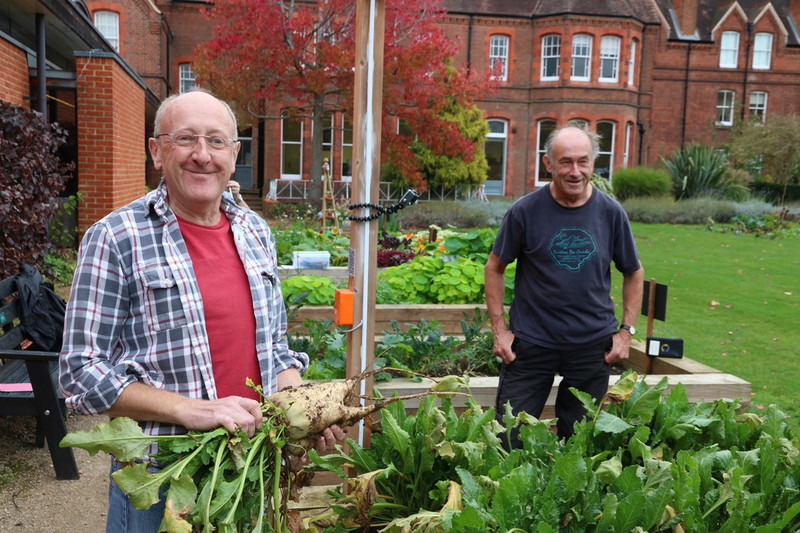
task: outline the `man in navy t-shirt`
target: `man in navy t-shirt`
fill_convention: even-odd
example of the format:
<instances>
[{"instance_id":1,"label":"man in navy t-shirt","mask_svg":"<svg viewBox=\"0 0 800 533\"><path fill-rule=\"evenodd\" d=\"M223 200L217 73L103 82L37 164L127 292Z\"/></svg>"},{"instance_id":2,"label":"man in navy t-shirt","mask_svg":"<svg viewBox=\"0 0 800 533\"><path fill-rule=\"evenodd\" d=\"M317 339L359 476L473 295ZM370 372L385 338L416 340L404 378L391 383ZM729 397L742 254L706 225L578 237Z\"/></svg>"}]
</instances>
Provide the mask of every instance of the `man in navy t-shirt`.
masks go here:
<instances>
[{"instance_id":1,"label":"man in navy t-shirt","mask_svg":"<svg viewBox=\"0 0 800 533\"><path fill-rule=\"evenodd\" d=\"M496 402L498 420L503 418L505 403L510 402L514 414L524 411L539 418L557 373L563 377L556 400L557 429L559 437L569 437L573 432L573 424L584 416L585 410L568 388L572 387L590 394L599 401L607 390L611 363L627 359L635 322L641 307L643 272L627 215L618 202L590 184L600 137L580 127L568 126L553 132L547 142L543 162L553 178L550 184L521 198L513 204L505 216L485 268L486 298L494 335L494 353L503 360ZM510 327L506 324L503 305L504 287L503 277L506 266L517 260L513 303L510 309ZM622 322L618 325L610 292L612 263L623 275L622 297L623 307ZM515 432L511 446L521 446Z\"/></svg>"}]
</instances>

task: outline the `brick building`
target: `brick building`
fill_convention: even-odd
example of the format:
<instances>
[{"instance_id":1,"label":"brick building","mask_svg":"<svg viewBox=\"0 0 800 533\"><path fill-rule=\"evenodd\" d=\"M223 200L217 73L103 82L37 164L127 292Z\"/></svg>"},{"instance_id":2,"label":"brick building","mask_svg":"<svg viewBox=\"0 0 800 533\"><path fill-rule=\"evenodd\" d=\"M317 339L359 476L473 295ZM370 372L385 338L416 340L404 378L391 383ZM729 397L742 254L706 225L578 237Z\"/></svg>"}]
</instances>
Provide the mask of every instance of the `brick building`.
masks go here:
<instances>
[{"instance_id":1,"label":"brick building","mask_svg":"<svg viewBox=\"0 0 800 533\"><path fill-rule=\"evenodd\" d=\"M144 155L146 124L151 122L158 99L129 65L113 48L93 24L90 12L80 0L4 0L0 7L0 98L17 105L30 107L42 113L51 121L58 121L69 133L69 143L61 150L62 158L75 162L76 168L65 194L82 193L77 225L83 229L112 210L143 194L146 162Z\"/></svg>"},{"instance_id":2,"label":"brick building","mask_svg":"<svg viewBox=\"0 0 800 533\"><path fill-rule=\"evenodd\" d=\"M604 138L597 163L597 172L613 179L614 170L633 165L656 165L684 143L723 144L734 122L756 118L769 120L769 114L800 113L800 0L443 0L448 13L440 23L447 34L461 43L456 60L459 64L483 71L496 67L498 90L478 102L492 128L485 144L491 168L486 193L516 197L545 184L549 179L541 163L542 147L549 130L573 120L584 121ZM137 102L145 116L144 124L124 133L132 138L98 150L115 163L136 158L135 174L142 175L151 166L142 153L115 153L129 144L143 150L148 129L152 125L151 101L184 90L195 82L191 66L195 45L211 36L213 25L201 11L212 4L200 0L9 0L0 10L0 22L9 21L12 28L19 18L8 13L23 11L29 28L37 5L58 19L69 9L82 12L82 33L88 17L107 39L70 45L58 52L71 57L60 75L72 77L79 96L84 72L102 60L137 83L142 96L110 99L117 105ZM268 120L245 126L241 133L243 145L235 177L251 192L251 204L266 193L273 180L300 191L310 172L310 121ZM8 22L0 24L0 98L35 105L34 72L24 65L36 55L30 28L24 47ZM327 117L324 132L326 154L333 162L331 170L335 182L349 182L352 132L347 118L339 114ZM141 110L108 110L120 122ZM85 190L83 172L91 161L88 154L80 166L80 189ZM105 135L123 135L115 121ZM79 150L97 157L98 149ZM159 178L149 175L151 187ZM79 110L85 105L76 95ZM101 58L91 50L104 50Z\"/></svg>"}]
</instances>

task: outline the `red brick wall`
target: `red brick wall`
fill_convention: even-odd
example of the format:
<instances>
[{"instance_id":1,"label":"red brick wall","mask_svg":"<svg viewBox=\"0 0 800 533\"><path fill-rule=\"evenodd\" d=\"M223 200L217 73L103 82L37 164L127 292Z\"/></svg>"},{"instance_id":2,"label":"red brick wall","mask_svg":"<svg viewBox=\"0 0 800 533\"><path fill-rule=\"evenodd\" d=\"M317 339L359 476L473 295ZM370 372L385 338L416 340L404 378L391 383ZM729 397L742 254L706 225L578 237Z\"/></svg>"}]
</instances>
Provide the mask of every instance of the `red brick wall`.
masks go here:
<instances>
[{"instance_id":1,"label":"red brick wall","mask_svg":"<svg viewBox=\"0 0 800 533\"><path fill-rule=\"evenodd\" d=\"M654 102L648 127L649 139L646 148L646 163L657 164L661 156L668 157L682 144L700 143L718 146L727 140L731 130L730 126L716 126L717 91L730 90L735 92L734 121L749 118L749 99L753 91L764 91L768 93L767 120L771 114L789 114L800 113L800 86L797 74L800 70L800 49L786 47L782 30L773 14L769 11L755 23L751 33L768 32L773 34L771 65L769 70L752 70L752 49L748 52L748 38L747 23L741 11L733 9L719 25L711 43L679 43L659 41L649 54L652 59L652 93ZM719 67L721 33L728 30L740 32L738 67L734 69L723 69Z\"/></svg>"},{"instance_id":2,"label":"red brick wall","mask_svg":"<svg viewBox=\"0 0 800 533\"><path fill-rule=\"evenodd\" d=\"M30 95L30 86L26 54L19 48L5 40L0 40L0 99L20 106L29 107L29 103L23 98Z\"/></svg>"},{"instance_id":3,"label":"red brick wall","mask_svg":"<svg viewBox=\"0 0 800 533\"><path fill-rule=\"evenodd\" d=\"M172 93L176 93L179 89L178 64L189 61L195 56L195 46L199 43L209 39L213 36L213 25L199 9L212 6L204 6L192 3L169 2L169 4L161 7L166 14L173 36L171 44L171 56L168 68L172 87ZM164 4L163 0L158 3Z\"/></svg>"},{"instance_id":4,"label":"red brick wall","mask_svg":"<svg viewBox=\"0 0 800 533\"><path fill-rule=\"evenodd\" d=\"M167 52L166 26L161 22L161 14L150 2L144 1L114 0L90 0L85 3L92 13L99 10L113 11L120 14L120 52L127 62L147 84L150 89L160 98L168 96L167 88L169 72L166 62Z\"/></svg>"},{"instance_id":5,"label":"red brick wall","mask_svg":"<svg viewBox=\"0 0 800 533\"><path fill-rule=\"evenodd\" d=\"M99 58L77 57L77 70L81 75L78 80L79 189L81 196L79 208L79 227L84 229L113 210L130 202L144 193L145 169L145 124L144 91L113 58Z\"/></svg>"}]
</instances>

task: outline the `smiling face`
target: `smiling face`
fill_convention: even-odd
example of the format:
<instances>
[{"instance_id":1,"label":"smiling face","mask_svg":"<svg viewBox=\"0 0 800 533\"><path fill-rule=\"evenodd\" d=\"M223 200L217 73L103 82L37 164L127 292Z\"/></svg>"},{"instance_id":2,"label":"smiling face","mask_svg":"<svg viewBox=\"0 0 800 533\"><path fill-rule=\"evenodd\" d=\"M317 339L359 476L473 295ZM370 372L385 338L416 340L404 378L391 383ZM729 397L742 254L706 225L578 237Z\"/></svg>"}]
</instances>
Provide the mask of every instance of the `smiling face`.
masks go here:
<instances>
[{"instance_id":1,"label":"smiling face","mask_svg":"<svg viewBox=\"0 0 800 533\"><path fill-rule=\"evenodd\" d=\"M547 169L552 174L551 192L554 198L563 205L570 207L577 207L586 202L591 196L591 185L590 181L594 170L594 155L592 149L592 144L587 134L578 128L568 127L560 131L554 139L551 152L552 159L545 154L543 161Z\"/></svg>"},{"instance_id":2,"label":"smiling face","mask_svg":"<svg viewBox=\"0 0 800 533\"><path fill-rule=\"evenodd\" d=\"M213 224L218 222L221 196L234 170L239 147L238 141L219 150L208 147L208 138L199 137L195 146L179 146L171 140L177 134L216 136L229 140L235 138L236 134L234 123L229 112L221 102L209 94L201 92L189 92L181 95L168 103L156 125L156 133L159 137L149 139L149 147L156 169L162 171L167 186L170 205L178 216L200 224ZM173 134L172 138L162 134Z\"/></svg>"}]
</instances>

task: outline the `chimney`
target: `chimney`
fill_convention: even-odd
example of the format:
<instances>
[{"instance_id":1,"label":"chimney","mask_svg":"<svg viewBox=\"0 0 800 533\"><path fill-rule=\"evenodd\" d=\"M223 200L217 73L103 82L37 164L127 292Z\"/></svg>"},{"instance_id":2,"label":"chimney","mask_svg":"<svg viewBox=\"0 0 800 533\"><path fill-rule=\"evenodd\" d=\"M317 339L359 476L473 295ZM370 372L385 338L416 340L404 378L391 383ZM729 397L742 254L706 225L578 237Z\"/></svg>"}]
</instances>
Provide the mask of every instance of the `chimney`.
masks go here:
<instances>
[{"instance_id":1,"label":"chimney","mask_svg":"<svg viewBox=\"0 0 800 533\"><path fill-rule=\"evenodd\" d=\"M698 0L673 0L673 6L678 23L680 26L680 30L683 35L694 35L697 29ZM793 4L800 3L800 0L791 0Z\"/></svg>"}]
</instances>

